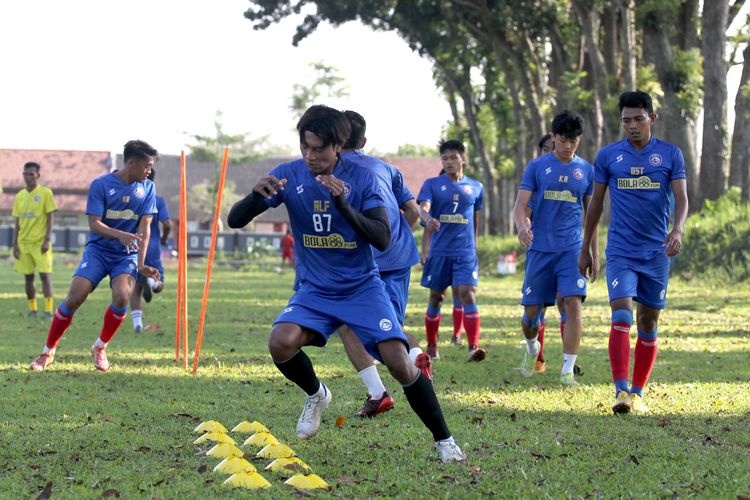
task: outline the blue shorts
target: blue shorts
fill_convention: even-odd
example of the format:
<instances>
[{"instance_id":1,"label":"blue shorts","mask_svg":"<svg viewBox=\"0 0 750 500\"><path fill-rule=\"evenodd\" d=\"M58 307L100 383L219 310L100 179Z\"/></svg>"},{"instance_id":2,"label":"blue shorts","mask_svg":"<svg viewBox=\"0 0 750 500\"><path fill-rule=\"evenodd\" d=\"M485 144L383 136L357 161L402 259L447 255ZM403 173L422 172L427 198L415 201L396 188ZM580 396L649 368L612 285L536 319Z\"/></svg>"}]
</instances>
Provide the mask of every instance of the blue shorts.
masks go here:
<instances>
[{"instance_id":1,"label":"blue shorts","mask_svg":"<svg viewBox=\"0 0 750 500\"><path fill-rule=\"evenodd\" d=\"M449 286L478 286L478 260L476 254L459 256L429 256L424 266L421 283L422 286L430 289L442 291Z\"/></svg>"},{"instance_id":2,"label":"blue shorts","mask_svg":"<svg viewBox=\"0 0 750 500\"><path fill-rule=\"evenodd\" d=\"M404 268L381 272L381 278L385 286L386 291L396 314L399 324L403 325L405 321L405 312L408 299L408 295L411 273L411 266Z\"/></svg>"},{"instance_id":3,"label":"blue shorts","mask_svg":"<svg viewBox=\"0 0 750 500\"><path fill-rule=\"evenodd\" d=\"M558 290L562 297L576 296L587 297L587 280L580 273L578 267L578 260L580 251L576 249L558 253L527 250L524 282L522 288L521 305L539 305L550 306L555 304Z\"/></svg>"},{"instance_id":4,"label":"blue shorts","mask_svg":"<svg viewBox=\"0 0 750 500\"><path fill-rule=\"evenodd\" d=\"M281 323L292 323L318 334L316 339L310 344L321 347L325 346L329 337L344 323L353 330L371 356L382 362L377 346L381 342L395 339L401 340L408 350L408 341L402 330L388 295L380 278L374 277L361 287L345 295L325 292L303 283L297 293L292 296L288 304L276 319L274 325Z\"/></svg>"},{"instance_id":5,"label":"blue shorts","mask_svg":"<svg viewBox=\"0 0 750 500\"><path fill-rule=\"evenodd\" d=\"M641 258L629 257L618 255L607 255L606 262L606 268L607 282L610 302L616 299L627 297L631 297L636 301L654 309L664 309L666 305L666 299L668 284L670 261L663 251L657 251L647 257Z\"/></svg>"},{"instance_id":6,"label":"blue shorts","mask_svg":"<svg viewBox=\"0 0 750 500\"><path fill-rule=\"evenodd\" d=\"M137 265L138 253L126 254L106 254L90 247L86 247L83 253L82 258L73 276L80 276L90 281L93 285L95 289L104 277L109 275L110 281L121 274L128 274L138 279Z\"/></svg>"},{"instance_id":7,"label":"blue shorts","mask_svg":"<svg viewBox=\"0 0 750 500\"><path fill-rule=\"evenodd\" d=\"M145 265L152 267L158 270L160 275L160 281L164 282L164 271L163 264L161 258L161 246L154 247L156 248L149 247L146 254Z\"/></svg>"}]
</instances>

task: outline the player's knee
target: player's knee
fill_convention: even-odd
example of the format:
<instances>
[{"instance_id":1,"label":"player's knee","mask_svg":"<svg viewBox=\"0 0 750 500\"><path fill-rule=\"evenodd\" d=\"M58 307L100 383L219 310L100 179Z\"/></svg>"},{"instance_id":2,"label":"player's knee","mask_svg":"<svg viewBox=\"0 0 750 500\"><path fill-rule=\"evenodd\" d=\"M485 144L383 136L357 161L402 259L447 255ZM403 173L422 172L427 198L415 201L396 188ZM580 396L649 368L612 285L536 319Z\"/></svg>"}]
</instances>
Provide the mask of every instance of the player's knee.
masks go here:
<instances>
[{"instance_id":1,"label":"player's knee","mask_svg":"<svg viewBox=\"0 0 750 500\"><path fill-rule=\"evenodd\" d=\"M522 319L522 324L529 327L534 328L539 326L541 322L544 309L541 305L537 306L527 306L524 311Z\"/></svg>"}]
</instances>

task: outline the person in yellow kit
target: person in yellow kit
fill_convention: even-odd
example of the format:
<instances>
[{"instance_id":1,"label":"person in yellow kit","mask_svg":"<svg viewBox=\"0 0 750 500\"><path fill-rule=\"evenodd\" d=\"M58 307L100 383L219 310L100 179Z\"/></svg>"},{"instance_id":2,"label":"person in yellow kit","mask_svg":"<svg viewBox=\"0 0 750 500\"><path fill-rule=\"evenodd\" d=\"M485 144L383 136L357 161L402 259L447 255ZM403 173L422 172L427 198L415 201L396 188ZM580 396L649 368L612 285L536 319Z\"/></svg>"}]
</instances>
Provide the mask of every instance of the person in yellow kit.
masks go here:
<instances>
[{"instance_id":1,"label":"person in yellow kit","mask_svg":"<svg viewBox=\"0 0 750 500\"><path fill-rule=\"evenodd\" d=\"M45 318L51 319L53 312L53 292L51 280L52 265L53 264L51 238L53 223L53 214L57 209L52 190L37 183L40 176L40 164L28 161L24 166L23 173L26 188L19 191L14 200L12 215L16 220L13 253L17 260L15 270L25 276L25 288L29 306L28 317L37 317L37 305L34 278L35 270L39 272L45 300L44 313Z\"/></svg>"}]
</instances>

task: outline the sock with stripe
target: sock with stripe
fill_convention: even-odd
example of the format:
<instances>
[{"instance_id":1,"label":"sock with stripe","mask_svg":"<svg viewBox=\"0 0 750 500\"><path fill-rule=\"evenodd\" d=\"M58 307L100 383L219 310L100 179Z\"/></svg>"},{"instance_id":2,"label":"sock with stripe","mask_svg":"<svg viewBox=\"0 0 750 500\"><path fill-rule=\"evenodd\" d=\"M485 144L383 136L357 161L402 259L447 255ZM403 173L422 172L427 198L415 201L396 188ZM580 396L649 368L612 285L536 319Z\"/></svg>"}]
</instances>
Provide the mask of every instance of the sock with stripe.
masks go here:
<instances>
[{"instance_id":1,"label":"sock with stripe","mask_svg":"<svg viewBox=\"0 0 750 500\"><path fill-rule=\"evenodd\" d=\"M633 315L632 311L625 309L619 309L612 312L609 342L609 353L612 376L615 384L615 390L616 394L623 390L628 392L628 386L630 359L630 345L629 334L633 319Z\"/></svg>"},{"instance_id":2,"label":"sock with stripe","mask_svg":"<svg viewBox=\"0 0 750 500\"><path fill-rule=\"evenodd\" d=\"M546 329L546 321L544 311L540 317L540 322L537 335L540 346L539 352L537 356L537 360L544 363L544 337Z\"/></svg>"},{"instance_id":3,"label":"sock with stripe","mask_svg":"<svg viewBox=\"0 0 750 500\"><path fill-rule=\"evenodd\" d=\"M476 348L478 347L480 338L480 315L477 304L477 303L464 305L464 326L466 333L467 340L469 345L469 349Z\"/></svg>"},{"instance_id":4,"label":"sock with stripe","mask_svg":"<svg viewBox=\"0 0 750 500\"><path fill-rule=\"evenodd\" d=\"M142 317L143 313L142 310L138 309L133 309L131 312L131 316L134 328L143 327Z\"/></svg>"},{"instance_id":5,"label":"sock with stripe","mask_svg":"<svg viewBox=\"0 0 750 500\"><path fill-rule=\"evenodd\" d=\"M53 317L48 334L47 340L45 346L45 352L47 352L55 350L61 338L72 322L75 311L72 311L66 308L64 303L61 303L58 307Z\"/></svg>"},{"instance_id":6,"label":"sock with stripe","mask_svg":"<svg viewBox=\"0 0 750 500\"><path fill-rule=\"evenodd\" d=\"M647 383L656 360L658 348L657 331L646 333L638 329L638 337L635 350L631 393L635 393L642 397L643 389Z\"/></svg>"},{"instance_id":7,"label":"sock with stripe","mask_svg":"<svg viewBox=\"0 0 750 500\"><path fill-rule=\"evenodd\" d=\"M127 315L127 305L123 308L119 308L113 305L115 304L110 304L104 315L103 323L99 338L100 341L105 345L111 340Z\"/></svg>"},{"instance_id":8,"label":"sock with stripe","mask_svg":"<svg viewBox=\"0 0 750 500\"><path fill-rule=\"evenodd\" d=\"M442 315L441 316L440 308L434 309L429 306L428 305L425 316L425 327L427 342L429 344L437 344L439 327Z\"/></svg>"},{"instance_id":9,"label":"sock with stripe","mask_svg":"<svg viewBox=\"0 0 750 500\"><path fill-rule=\"evenodd\" d=\"M453 307L452 315L453 323L453 336L459 338L460 338L463 325L464 321L464 308L461 302L454 300Z\"/></svg>"}]
</instances>

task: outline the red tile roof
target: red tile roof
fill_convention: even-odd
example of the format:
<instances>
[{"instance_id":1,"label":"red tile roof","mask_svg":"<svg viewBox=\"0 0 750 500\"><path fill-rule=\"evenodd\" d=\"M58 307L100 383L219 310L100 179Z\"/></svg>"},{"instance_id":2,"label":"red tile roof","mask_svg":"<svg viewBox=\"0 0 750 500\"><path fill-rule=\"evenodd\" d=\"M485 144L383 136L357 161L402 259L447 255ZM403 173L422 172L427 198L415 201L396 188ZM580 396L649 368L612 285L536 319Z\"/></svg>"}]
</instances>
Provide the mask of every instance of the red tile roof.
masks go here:
<instances>
[{"instance_id":1,"label":"red tile roof","mask_svg":"<svg viewBox=\"0 0 750 500\"><path fill-rule=\"evenodd\" d=\"M11 211L15 193L25 187L22 176L23 165L30 161L39 163L41 167L41 175L39 183L53 190L59 210L63 212L83 213L85 210L88 186L93 179L111 170L112 162L110 152L98 151L0 149L0 184L4 190L0 198L0 211Z\"/></svg>"}]
</instances>

